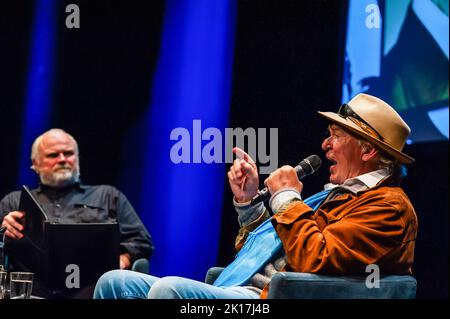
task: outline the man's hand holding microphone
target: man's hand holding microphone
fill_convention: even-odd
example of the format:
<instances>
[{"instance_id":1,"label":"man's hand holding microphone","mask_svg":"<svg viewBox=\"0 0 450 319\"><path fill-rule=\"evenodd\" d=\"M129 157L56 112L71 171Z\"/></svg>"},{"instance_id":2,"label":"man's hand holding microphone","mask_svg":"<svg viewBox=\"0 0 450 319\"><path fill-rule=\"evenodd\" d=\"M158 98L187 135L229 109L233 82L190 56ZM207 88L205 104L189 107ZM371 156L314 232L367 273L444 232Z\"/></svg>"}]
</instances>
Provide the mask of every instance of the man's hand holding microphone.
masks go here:
<instances>
[{"instance_id":1,"label":"man's hand holding microphone","mask_svg":"<svg viewBox=\"0 0 450 319\"><path fill-rule=\"evenodd\" d=\"M259 181L258 171L255 163L251 157L246 152L236 146L233 151L238 158L233 163L228 173L228 177L231 189L237 202L242 203L251 201L258 193ZM286 165L272 172L269 177L264 182L264 183L271 195L281 189L288 188L294 189L301 193L303 186L298 177L296 168Z\"/></svg>"}]
</instances>

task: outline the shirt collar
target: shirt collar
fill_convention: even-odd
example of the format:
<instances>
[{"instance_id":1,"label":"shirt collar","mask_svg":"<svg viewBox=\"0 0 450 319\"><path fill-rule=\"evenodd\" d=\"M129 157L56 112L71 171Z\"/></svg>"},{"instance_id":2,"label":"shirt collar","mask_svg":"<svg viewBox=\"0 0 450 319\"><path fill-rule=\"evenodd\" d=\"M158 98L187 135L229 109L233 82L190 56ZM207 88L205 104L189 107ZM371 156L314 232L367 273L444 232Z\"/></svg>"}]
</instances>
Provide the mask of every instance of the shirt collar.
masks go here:
<instances>
[{"instance_id":1,"label":"shirt collar","mask_svg":"<svg viewBox=\"0 0 450 319\"><path fill-rule=\"evenodd\" d=\"M342 186L350 189L358 191L362 190L376 186L379 182L385 178L390 175L388 168L383 168L378 170L367 173L348 179L341 185L329 183L323 186L325 190L332 189L338 186Z\"/></svg>"},{"instance_id":2,"label":"shirt collar","mask_svg":"<svg viewBox=\"0 0 450 319\"><path fill-rule=\"evenodd\" d=\"M371 188L377 185L381 180L390 175L389 173L389 169L388 168L384 168L378 170L367 173L348 180L343 184L345 184L353 180L354 179L358 180L363 183L369 188Z\"/></svg>"},{"instance_id":3,"label":"shirt collar","mask_svg":"<svg viewBox=\"0 0 450 319\"><path fill-rule=\"evenodd\" d=\"M81 183L81 181L78 181L71 185L67 186L63 188L56 188L39 183L39 185L36 190L39 194L40 193L45 190L51 190L58 191L62 190L71 189L71 188L80 190L84 192L86 190L86 186Z\"/></svg>"}]
</instances>

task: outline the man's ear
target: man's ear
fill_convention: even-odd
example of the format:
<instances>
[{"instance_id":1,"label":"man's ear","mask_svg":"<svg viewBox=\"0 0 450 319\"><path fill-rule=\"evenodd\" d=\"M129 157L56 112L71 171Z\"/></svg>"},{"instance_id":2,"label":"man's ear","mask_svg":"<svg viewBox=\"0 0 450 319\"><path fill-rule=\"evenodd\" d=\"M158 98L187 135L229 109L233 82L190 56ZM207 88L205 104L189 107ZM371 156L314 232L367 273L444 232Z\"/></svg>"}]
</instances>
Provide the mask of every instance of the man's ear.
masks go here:
<instances>
[{"instance_id":1,"label":"man's ear","mask_svg":"<svg viewBox=\"0 0 450 319\"><path fill-rule=\"evenodd\" d=\"M361 148L361 157L363 161L368 162L372 160L376 157L379 152L377 148L376 148L372 145L368 143L365 143Z\"/></svg>"},{"instance_id":2,"label":"man's ear","mask_svg":"<svg viewBox=\"0 0 450 319\"><path fill-rule=\"evenodd\" d=\"M38 173L38 171L36 167L37 162L36 161L34 158L32 161L32 164L30 168L37 173Z\"/></svg>"}]
</instances>

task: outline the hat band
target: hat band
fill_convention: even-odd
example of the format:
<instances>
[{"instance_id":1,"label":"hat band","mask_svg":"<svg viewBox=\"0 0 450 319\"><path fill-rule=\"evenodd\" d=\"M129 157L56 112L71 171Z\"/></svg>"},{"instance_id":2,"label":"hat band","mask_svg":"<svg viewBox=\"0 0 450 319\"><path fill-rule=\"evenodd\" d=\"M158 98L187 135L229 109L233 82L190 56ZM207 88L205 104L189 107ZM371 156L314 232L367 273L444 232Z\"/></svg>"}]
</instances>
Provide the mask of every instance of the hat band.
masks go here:
<instances>
[{"instance_id":1,"label":"hat band","mask_svg":"<svg viewBox=\"0 0 450 319\"><path fill-rule=\"evenodd\" d=\"M374 130L363 122L362 122L357 119L353 117L346 117L350 120L363 130L366 133L370 136L372 137L380 140L383 141L383 138Z\"/></svg>"},{"instance_id":2,"label":"hat band","mask_svg":"<svg viewBox=\"0 0 450 319\"><path fill-rule=\"evenodd\" d=\"M338 115L346 119L350 120L359 127L366 133L370 136L379 140L383 141L383 137L368 123L363 119L355 112L353 110L348 104L342 104L340 108L339 107Z\"/></svg>"}]
</instances>

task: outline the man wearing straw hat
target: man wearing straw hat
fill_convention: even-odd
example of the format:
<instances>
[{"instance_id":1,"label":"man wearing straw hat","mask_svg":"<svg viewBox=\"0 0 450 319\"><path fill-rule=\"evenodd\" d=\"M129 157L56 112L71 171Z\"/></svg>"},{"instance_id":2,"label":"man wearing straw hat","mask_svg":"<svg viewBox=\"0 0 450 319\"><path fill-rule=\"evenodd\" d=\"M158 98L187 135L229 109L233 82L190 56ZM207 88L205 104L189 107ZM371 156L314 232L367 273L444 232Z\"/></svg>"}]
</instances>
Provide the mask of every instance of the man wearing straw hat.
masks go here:
<instances>
[{"instance_id":1,"label":"man wearing straw hat","mask_svg":"<svg viewBox=\"0 0 450 319\"><path fill-rule=\"evenodd\" d=\"M266 298L270 280L274 273L281 271L305 272L334 275L367 275L365 271L368 265L378 265L381 275L394 274L411 274L417 230L417 217L411 202L399 186L403 173L403 164L413 163L413 159L401 151L411 130L393 108L378 98L365 94L359 94L346 104L342 105L337 113L329 112L318 112L329 121L328 129L329 135L321 145L330 164L330 182L323 191L303 200L301 196L303 185L293 167L284 166L275 171L264 182L272 195L269 204L275 215L270 216L262 202L252 207L251 200L257 193L259 184L256 165L249 155L239 149L233 149L239 158L233 164L228 175L241 228L235 244L239 252L234 261L221 273L213 285L178 277L166 277L162 278L120 270L108 272L99 279L94 294L95 298L181 298L185 299L200 298Z\"/></svg>"}]
</instances>

